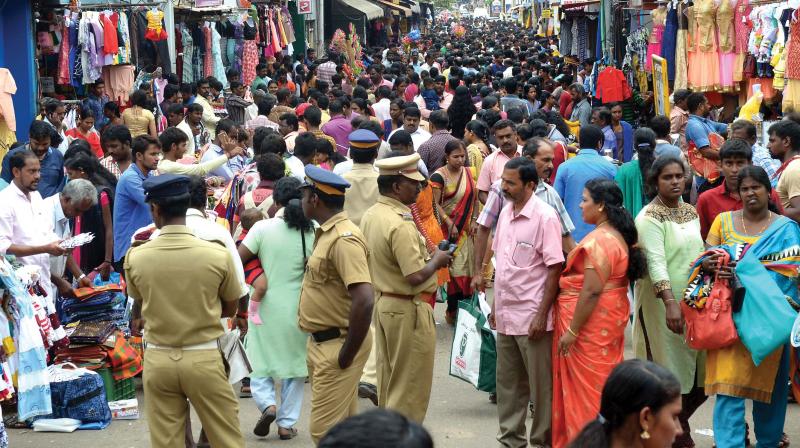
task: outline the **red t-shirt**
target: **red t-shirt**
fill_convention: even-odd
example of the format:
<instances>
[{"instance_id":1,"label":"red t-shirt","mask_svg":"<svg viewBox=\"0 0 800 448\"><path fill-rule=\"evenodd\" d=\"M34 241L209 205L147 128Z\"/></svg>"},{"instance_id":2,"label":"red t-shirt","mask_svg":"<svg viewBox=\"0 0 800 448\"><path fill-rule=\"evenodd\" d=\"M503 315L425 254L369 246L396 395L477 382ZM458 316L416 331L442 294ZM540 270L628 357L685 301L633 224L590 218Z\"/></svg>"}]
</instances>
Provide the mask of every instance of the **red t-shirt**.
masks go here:
<instances>
[{"instance_id":1,"label":"red t-shirt","mask_svg":"<svg viewBox=\"0 0 800 448\"><path fill-rule=\"evenodd\" d=\"M92 150L98 159L104 158L104 153L100 144L100 138L99 134L95 131L90 131L89 135L85 135L81 134L78 128L74 128L65 132L65 135L74 139L80 139L85 140L89 143Z\"/></svg>"}]
</instances>

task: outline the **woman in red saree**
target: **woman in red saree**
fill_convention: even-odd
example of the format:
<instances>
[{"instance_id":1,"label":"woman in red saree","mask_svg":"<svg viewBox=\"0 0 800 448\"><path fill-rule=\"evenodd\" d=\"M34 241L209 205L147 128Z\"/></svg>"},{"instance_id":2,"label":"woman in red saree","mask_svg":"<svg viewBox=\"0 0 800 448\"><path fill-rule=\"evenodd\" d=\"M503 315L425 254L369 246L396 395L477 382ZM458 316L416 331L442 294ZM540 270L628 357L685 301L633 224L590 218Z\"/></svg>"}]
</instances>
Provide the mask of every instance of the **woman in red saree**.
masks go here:
<instances>
[{"instance_id":1,"label":"woman in red saree","mask_svg":"<svg viewBox=\"0 0 800 448\"><path fill-rule=\"evenodd\" d=\"M431 175L430 182L433 189L434 200L441 219L443 233L450 243L456 244L453 261L450 266L450 278L447 289L447 305L446 318L448 323L453 324L458 310L458 301L472 296L471 280L474 256L474 249L471 229L476 208L477 190L470 169L465 166L467 151L464 143L460 140L452 140L445 145L446 164Z\"/></svg>"},{"instance_id":2,"label":"woman in red saree","mask_svg":"<svg viewBox=\"0 0 800 448\"><path fill-rule=\"evenodd\" d=\"M638 238L632 217L622 206L622 192L612 180L596 179L586 183L581 206L584 221L597 226L569 255L559 282L560 293L554 306L552 435L554 448L564 448L588 422L597 418L603 386L612 369L623 360L625 328L629 318L629 302L627 296L629 282L642 277L645 267L644 254L634 246Z\"/></svg>"},{"instance_id":3,"label":"woman in red saree","mask_svg":"<svg viewBox=\"0 0 800 448\"><path fill-rule=\"evenodd\" d=\"M428 253L433 253L441 240L444 238L435 210L433 198L433 193L430 182L425 182L418 196L415 204L411 204L410 207L413 219L421 235L423 236ZM440 288L447 283L450 278L448 268L445 267L437 271L437 283ZM435 295L429 298L428 302L433 308L435 304Z\"/></svg>"}]
</instances>

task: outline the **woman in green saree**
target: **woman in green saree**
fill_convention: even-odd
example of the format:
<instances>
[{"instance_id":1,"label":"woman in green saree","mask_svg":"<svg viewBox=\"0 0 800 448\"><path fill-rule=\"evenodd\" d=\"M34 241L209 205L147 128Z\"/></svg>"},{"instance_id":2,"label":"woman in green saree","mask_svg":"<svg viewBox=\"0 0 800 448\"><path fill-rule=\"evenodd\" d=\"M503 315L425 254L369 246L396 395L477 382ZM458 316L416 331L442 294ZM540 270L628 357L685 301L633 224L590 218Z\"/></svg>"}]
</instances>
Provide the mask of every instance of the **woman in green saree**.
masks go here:
<instances>
[{"instance_id":1,"label":"woman in green saree","mask_svg":"<svg viewBox=\"0 0 800 448\"><path fill-rule=\"evenodd\" d=\"M623 205L630 213L634 219L648 201L649 195L646 190L644 180L655 158L656 136L650 128L641 128L634 132L633 145L637 155L637 160L632 160L622 165L618 170L615 179L623 193Z\"/></svg>"}]
</instances>

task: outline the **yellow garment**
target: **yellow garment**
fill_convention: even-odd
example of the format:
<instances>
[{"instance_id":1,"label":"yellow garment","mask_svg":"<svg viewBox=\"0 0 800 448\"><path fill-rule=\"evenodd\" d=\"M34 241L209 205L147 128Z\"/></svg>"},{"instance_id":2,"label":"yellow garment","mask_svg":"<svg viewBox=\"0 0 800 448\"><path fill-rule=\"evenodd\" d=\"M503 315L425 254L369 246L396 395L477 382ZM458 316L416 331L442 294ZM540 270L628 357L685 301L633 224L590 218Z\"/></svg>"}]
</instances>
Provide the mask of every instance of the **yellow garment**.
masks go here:
<instances>
[{"instance_id":1,"label":"yellow garment","mask_svg":"<svg viewBox=\"0 0 800 448\"><path fill-rule=\"evenodd\" d=\"M726 348L707 351L705 386L706 395L721 394L770 403L770 401L782 353L783 346L765 358L759 366L755 366L750 353L741 341L737 340L734 344ZM743 243L754 244L760 236L750 236L739 233L732 224L733 220L726 219L724 224L720 214L711 225L707 239L707 243L711 245Z\"/></svg>"},{"instance_id":2,"label":"yellow garment","mask_svg":"<svg viewBox=\"0 0 800 448\"><path fill-rule=\"evenodd\" d=\"M132 137L136 137L140 135L145 135L149 133L149 127L151 122L155 127L155 119L153 113L148 110L135 106L125 110L122 114L123 123L129 128Z\"/></svg>"},{"instance_id":3,"label":"yellow garment","mask_svg":"<svg viewBox=\"0 0 800 448\"><path fill-rule=\"evenodd\" d=\"M734 16L735 12L731 0L722 0L717 10L716 21L719 33L719 47L721 52L729 53L734 51Z\"/></svg>"},{"instance_id":4,"label":"yellow garment","mask_svg":"<svg viewBox=\"0 0 800 448\"><path fill-rule=\"evenodd\" d=\"M780 45L779 52L774 55L771 62L774 68L774 73L773 88L777 90L781 90L785 88L786 84L785 76L786 66L786 55L785 48L780 44L776 44L776 48Z\"/></svg>"},{"instance_id":5,"label":"yellow garment","mask_svg":"<svg viewBox=\"0 0 800 448\"><path fill-rule=\"evenodd\" d=\"M147 28L156 32L160 34L162 30L161 24L164 16L163 12L159 10L151 10L146 13L147 24Z\"/></svg>"},{"instance_id":6,"label":"yellow garment","mask_svg":"<svg viewBox=\"0 0 800 448\"><path fill-rule=\"evenodd\" d=\"M484 157L478 145L470 144L467 148L467 152L469 160L470 168L471 169L474 181L477 182L478 177L483 165Z\"/></svg>"},{"instance_id":7,"label":"yellow garment","mask_svg":"<svg viewBox=\"0 0 800 448\"><path fill-rule=\"evenodd\" d=\"M792 111L800 111L800 80L790 79L784 79L785 87L783 93L782 109L784 113Z\"/></svg>"},{"instance_id":8,"label":"yellow garment","mask_svg":"<svg viewBox=\"0 0 800 448\"><path fill-rule=\"evenodd\" d=\"M13 143L17 141L16 137L15 132L9 129L8 125L4 119L0 116L0 160L5 157L10 148Z\"/></svg>"}]
</instances>

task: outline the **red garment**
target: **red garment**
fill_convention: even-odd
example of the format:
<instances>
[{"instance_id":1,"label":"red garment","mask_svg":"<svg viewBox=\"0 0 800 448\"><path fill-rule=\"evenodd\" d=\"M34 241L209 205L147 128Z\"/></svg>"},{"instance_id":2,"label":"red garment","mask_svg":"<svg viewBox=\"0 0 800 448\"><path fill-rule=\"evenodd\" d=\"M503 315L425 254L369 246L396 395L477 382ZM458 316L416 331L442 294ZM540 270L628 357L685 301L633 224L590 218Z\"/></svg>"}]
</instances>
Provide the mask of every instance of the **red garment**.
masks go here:
<instances>
[{"instance_id":1,"label":"red garment","mask_svg":"<svg viewBox=\"0 0 800 448\"><path fill-rule=\"evenodd\" d=\"M613 67L608 67L599 74L596 89L596 97L600 99L603 104L614 102L619 102L631 97L631 90L624 74L621 70Z\"/></svg>"},{"instance_id":2,"label":"red garment","mask_svg":"<svg viewBox=\"0 0 800 448\"><path fill-rule=\"evenodd\" d=\"M208 77L213 75L212 51L206 51L204 55L203 68L204 77ZM212 48L211 30L208 26L202 28L202 30L207 50L208 49ZM246 76L247 72L245 72L245 76L243 76L243 81L247 84ZM245 55L247 54L245 51Z\"/></svg>"},{"instance_id":3,"label":"red garment","mask_svg":"<svg viewBox=\"0 0 800 448\"><path fill-rule=\"evenodd\" d=\"M118 52L119 45L117 37L117 28L110 18L110 17L105 14L101 14L101 23L103 27L103 49L106 54L117 54Z\"/></svg>"},{"instance_id":4,"label":"red garment","mask_svg":"<svg viewBox=\"0 0 800 448\"><path fill-rule=\"evenodd\" d=\"M92 131L87 135L81 134L78 128L74 128L65 132L65 135L74 139L81 139L87 141L92 149L92 150L99 160L104 157L104 153L101 147L99 133Z\"/></svg>"},{"instance_id":5,"label":"red garment","mask_svg":"<svg viewBox=\"0 0 800 448\"><path fill-rule=\"evenodd\" d=\"M568 156L568 150L564 144L557 140L554 144L555 148L554 147L553 170L549 182L552 185L554 185L556 174L559 167L563 162L565 162Z\"/></svg>"},{"instance_id":6,"label":"red garment","mask_svg":"<svg viewBox=\"0 0 800 448\"><path fill-rule=\"evenodd\" d=\"M701 236L705 240L708 234L710 227L714 220L720 213L740 210L744 207L741 199L737 199L728 193L724 181L722 184L712 189L706 191L700 194L697 201L696 208L701 227ZM783 212L777 192L773 189L769 199Z\"/></svg>"},{"instance_id":7,"label":"red garment","mask_svg":"<svg viewBox=\"0 0 800 448\"><path fill-rule=\"evenodd\" d=\"M562 117L566 120L570 118L572 111L573 105L572 96L567 90L563 90L559 98L559 111Z\"/></svg>"}]
</instances>

